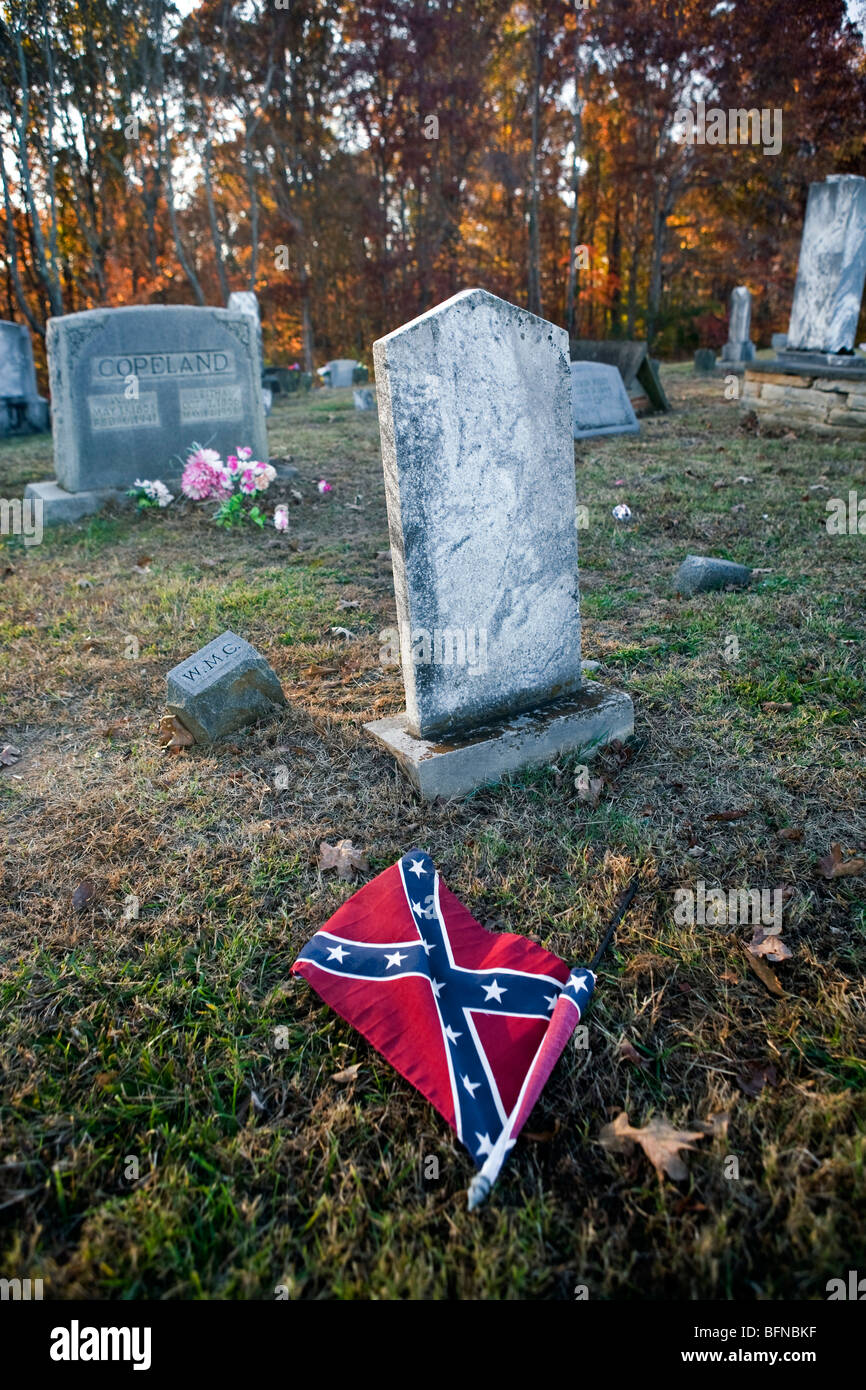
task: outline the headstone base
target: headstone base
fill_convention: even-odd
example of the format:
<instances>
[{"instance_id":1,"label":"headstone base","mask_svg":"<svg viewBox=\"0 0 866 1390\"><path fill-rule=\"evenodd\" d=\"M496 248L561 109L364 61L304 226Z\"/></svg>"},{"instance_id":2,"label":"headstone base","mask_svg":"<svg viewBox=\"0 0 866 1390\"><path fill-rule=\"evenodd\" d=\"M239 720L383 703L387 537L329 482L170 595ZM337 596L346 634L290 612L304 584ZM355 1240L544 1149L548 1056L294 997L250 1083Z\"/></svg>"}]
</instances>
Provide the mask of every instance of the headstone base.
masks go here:
<instances>
[{"instance_id":1,"label":"headstone base","mask_svg":"<svg viewBox=\"0 0 866 1390\"><path fill-rule=\"evenodd\" d=\"M764 360L747 366L740 403L745 411L754 410L762 424L789 429L804 429L814 434L858 441L866 439L866 364L855 358L847 357L845 367L805 363L800 354L794 362L788 354L773 360Z\"/></svg>"},{"instance_id":2,"label":"headstone base","mask_svg":"<svg viewBox=\"0 0 866 1390\"><path fill-rule=\"evenodd\" d=\"M70 493L61 488L54 479L28 484L25 489L25 499L39 500L43 503L42 526L73 522L100 511L108 504L129 505L130 499L124 491L110 490L98 490Z\"/></svg>"},{"instance_id":3,"label":"headstone base","mask_svg":"<svg viewBox=\"0 0 866 1390\"><path fill-rule=\"evenodd\" d=\"M505 774L555 760L559 755L580 749L587 759L615 738L624 741L634 732L633 703L628 695L589 681L577 695L450 740L433 741L412 735L407 729L405 714L367 723L364 729L394 757L423 800L461 797L484 785L498 782Z\"/></svg>"}]
</instances>

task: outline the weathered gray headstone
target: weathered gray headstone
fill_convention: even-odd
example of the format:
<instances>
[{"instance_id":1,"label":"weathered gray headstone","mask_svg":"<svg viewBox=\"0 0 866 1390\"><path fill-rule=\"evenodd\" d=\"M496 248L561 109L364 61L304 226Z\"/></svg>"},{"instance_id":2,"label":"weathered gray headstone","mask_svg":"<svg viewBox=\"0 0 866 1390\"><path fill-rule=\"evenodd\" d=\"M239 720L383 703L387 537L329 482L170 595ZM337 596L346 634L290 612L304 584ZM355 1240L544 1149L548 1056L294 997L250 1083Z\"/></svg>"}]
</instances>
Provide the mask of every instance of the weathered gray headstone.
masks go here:
<instances>
[{"instance_id":1,"label":"weathered gray headstone","mask_svg":"<svg viewBox=\"0 0 866 1390\"><path fill-rule=\"evenodd\" d=\"M853 348L866 274L866 178L853 175L832 175L824 182L810 185L793 303L787 338L787 351L842 352Z\"/></svg>"},{"instance_id":2,"label":"weathered gray headstone","mask_svg":"<svg viewBox=\"0 0 866 1390\"><path fill-rule=\"evenodd\" d=\"M374 411L376 408L375 392L370 388L356 388L353 393L354 406L356 410L367 411Z\"/></svg>"},{"instance_id":3,"label":"weathered gray headstone","mask_svg":"<svg viewBox=\"0 0 866 1390\"><path fill-rule=\"evenodd\" d=\"M573 433L575 439L603 435L639 432L639 425L620 373L616 367L594 362L570 362Z\"/></svg>"},{"instance_id":4,"label":"weathered gray headstone","mask_svg":"<svg viewBox=\"0 0 866 1390\"><path fill-rule=\"evenodd\" d=\"M640 340L601 340L571 339L570 344L570 358L576 361L594 361L616 366L622 375L626 391L631 396L638 388L648 399L654 410L668 412L670 406L663 388L657 366L649 356L647 342Z\"/></svg>"},{"instance_id":5,"label":"weathered gray headstone","mask_svg":"<svg viewBox=\"0 0 866 1390\"><path fill-rule=\"evenodd\" d=\"M511 771L571 749L628 737L634 724L630 699L582 680L577 557L576 503L568 342L565 331L478 288L459 294L375 343L374 356L406 708L406 715L365 726L393 753L424 797L459 795Z\"/></svg>"},{"instance_id":6,"label":"weathered gray headstone","mask_svg":"<svg viewBox=\"0 0 866 1390\"><path fill-rule=\"evenodd\" d=\"M40 432L48 429L48 403L38 392L31 339L27 326L9 321L0 321L0 435Z\"/></svg>"},{"instance_id":7,"label":"weathered gray headstone","mask_svg":"<svg viewBox=\"0 0 866 1390\"><path fill-rule=\"evenodd\" d=\"M243 313L250 317L254 324L258 351L258 368L260 377L264 369L263 342L259 302L256 294L252 291L236 291L229 294L227 306L229 311Z\"/></svg>"},{"instance_id":8,"label":"weathered gray headstone","mask_svg":"<svg viewBox=\"0 0 866 1390\"><path fill-rule=\"evenodd\" d=\"M733 289L730 298L728 339L722 348L721 361L735 363L755 360L756 352L750 337L751 315L751 293L746 286L738 286Z\"/></svg>"},{"instance_id":9,"label":"weathered gray headstone","mask_svg":"<svg viewBox=\"0 0 866 1390\"><path fill-rule=\"evenodd\" d=\"M249 315L216 308L177 306L144 306L93 310L48 320L47 336L54 422L54 447L57 482L68 492L129 487L138 477L177 479L193 442L218 450L224 457L240 444L252 446L254 457L268 457L255 330Z\"/></svg>"},{"instance_id":10,"label":"weathered gray headstone","mask_svg":"<svg viewBox=\"0 0 866 1390\"><path fill-rule=\"evenodd\" d=\"M320 371L321 376L327 375L327 383L331 388L344 387L352 387L354 372L358 364L354 359L335 359L327 363Z\"/></svg>"},{"instance_id":11,"label":"weathered gray headstone","mask_svg":"<svg viewBox=\"0 0 866 1390\"><path fill-rule=\"evenodd\" d=\"M751 569L736 563L713 557L703 557L688 555L681 565L675 580L675 589L684 596L689 596L706 591L723 589L729 586L738 587L748 586L751 580Z\"/></svg>"},{"instance_id":12,"label":"weathered gray headstone","mask_svg":"<svg viewBox=\"0 0 866 1390\"><path fill-rule=\"evenodd\" d=\"M716 353L712 348L698 348L694 354L694 367L697 372L702 373L715 373Z\"/></svg>"},{"instance_id":13,"label":"weathered gray headstone","mask_svg":"<svg viewBox=\"0 0 866 1390\"><path fill-rule=\"evenodd\" d=\"M787 348L787 334L779 333L773 333L771 336L771 345L774 351L778 351Z\"/></svg>"},{"instance_id":14,"label":"weathered gray headstone","mask_svg":"<svg viewBox=\"0 0 866 1390\"><path fill-rule=\"evenodd\" d=\"M225 631L216 639L171 670L167 676L167 708L183 724L199 743L209 743L259 719L271 718L286 702L279 680L267 661L247 642L230 631Z\"/></svg>"}]
</instances>

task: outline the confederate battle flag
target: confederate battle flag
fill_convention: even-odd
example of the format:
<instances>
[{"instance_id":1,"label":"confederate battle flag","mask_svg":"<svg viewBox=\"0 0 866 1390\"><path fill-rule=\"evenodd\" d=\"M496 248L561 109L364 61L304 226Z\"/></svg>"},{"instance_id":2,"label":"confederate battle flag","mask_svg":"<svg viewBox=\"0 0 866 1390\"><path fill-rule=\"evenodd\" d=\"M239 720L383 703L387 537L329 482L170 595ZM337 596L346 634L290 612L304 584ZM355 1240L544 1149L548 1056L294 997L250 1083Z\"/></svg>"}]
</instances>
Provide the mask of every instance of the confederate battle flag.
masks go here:
<instances>
[{"instance_id":1,"label":"confederate battle flag","mask_svg":"<svg viewBox=\"0 0 866 1390\"><path fill-rule=\"evenodd\" d=\"M484 1199L582 1014L596 982L592 970L570 968L559 958L521 935L487 932L443 884L428 853L412 851L353 895L312 938L292 967L430 1101L453 1129L481 1171L470 1188L470 1208Z\"/></svg>"}]
</instances>

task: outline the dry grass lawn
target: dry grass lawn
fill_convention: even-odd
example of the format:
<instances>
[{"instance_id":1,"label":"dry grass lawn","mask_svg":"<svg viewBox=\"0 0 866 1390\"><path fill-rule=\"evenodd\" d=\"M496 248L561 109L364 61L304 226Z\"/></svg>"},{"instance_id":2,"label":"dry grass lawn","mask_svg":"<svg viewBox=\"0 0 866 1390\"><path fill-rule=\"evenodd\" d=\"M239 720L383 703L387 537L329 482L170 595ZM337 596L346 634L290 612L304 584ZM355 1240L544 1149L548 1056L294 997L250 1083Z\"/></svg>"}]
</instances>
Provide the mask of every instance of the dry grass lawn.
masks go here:
<instances>
[{"instance_id":1,"label":"dry grass lawn","mask_svg":"<svg viewBox=\"0 0 866 1390\"><path fill-rule=\"evenodd\" d=\"M1 1277L43 1277L47 1297L272 1299L278 1285L297 1298L571 1299L581 1283L593 1299L824 1299L826 1281L864 1264L866 876L825 878L817 862L838 841L845 856L866 850L863 671L866 535L828 536L825 500L866 488L863 448L806 438L765 438L743 428L721 385L675 368L665 374L677 413L643 422L640 436L583 442L577 449L578 493L591 522L580 534L584 653L635 700L636 735L628 750L601 758L605 789L595 809L577 798L573 757L452 804L423 805L362 733L362 721L401 709L400 672L379 666L379 634L395 617L376 420L352 410L350 392L283 405L270 417L272 455L295 462L289 533L217 533L206 505L178 504L166 514L105 516L48 533L41 547L0 542L0 742L21 749L21 760L0 770L0 1167ZM317 870L318 843L345 837L366 849L374 874L415 844L429 849L449 885L485 925L525 933L574 962L589 960L619 891L640 866L643 887L605 964L588 1022L591 1052L568 1048L486 1208L465 1210L472 1163L431 1108L289 970L297 951L353 888ZM156 739L167 669L228 626L255 643L279 673L291 703L284 716L217 747L168 755ZM773 968L784 992L774 996L749 967L742 925L677 925L673 892L701 881L727 889L787 887L783 932L793 957ZM680 1183L659 1179L642 1151L608 1153L598 1134L622 1110L636 1126L658 1116L683 1129L706 1127ZM686 552L722 555L761 568L751 590L678 601L671 580ZM52 471L41 438L0 447L0 496ZM94 896L77 911L71 895L87 879ZM624 499L634 520L619 526L610 509ZM355 1081L331 1079L358 1061Z\"/></svg>"}]
</instances>

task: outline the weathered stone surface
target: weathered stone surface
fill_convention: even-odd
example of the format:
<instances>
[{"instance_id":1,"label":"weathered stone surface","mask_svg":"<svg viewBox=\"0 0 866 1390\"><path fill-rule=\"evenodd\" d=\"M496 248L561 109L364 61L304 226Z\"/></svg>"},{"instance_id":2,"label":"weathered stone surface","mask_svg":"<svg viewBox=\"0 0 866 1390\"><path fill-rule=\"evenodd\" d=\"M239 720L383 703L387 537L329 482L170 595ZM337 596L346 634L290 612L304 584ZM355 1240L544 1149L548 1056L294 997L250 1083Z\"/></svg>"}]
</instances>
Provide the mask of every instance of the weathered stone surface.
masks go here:
<instances>
[{"instance_id":1,"label":"weathered stone surface","mask_svg":"<svg viewBox=\"0 0 866 1390\"><path fill-rule=\"evenodd\" d=\"M353 384L355 368L359 365L354 359L335 359L325 364L321 371L322 376L327 375L327 383L332 388L340 388L351 387Z\"/></svg>"},{"instance_id":2,"label":"weathered stone surface","mask_svg":"<svg viewBox=\"0 0 866 1390\"><path fill-rule=\"evenodd\" d=\"M771 345L774 351L778 351L787 348L787 334L781 333L773 333L771 336Z\"/></svg>"},{"instance_id":3,"label":"weathered stone surface","mask_svg":"<svg viewBox=\"0 0 866 1390\"><path fill-rule=\"evenodd\" d=\"M652 408L658 411L670 411L670 406L662 386L657 364L649 356L646 342L638 340L599 340L571 339L569 347L571 360L599 362L617 367L622 376L626 391L635 403L636 388L640 388Z\"/></svg>"},{"instance_id":4,"label":"weathered stone surface","mask_svg":"<svg viewBox=\"0 0 866 1390\"><path fill-rule=\"evenodd\" d=\"M639 432L639 425L620 373L616 367L594 362L574 362L570 362L573 432L575 439L604 435Z\"/></svg>"},{"instance_id":5,"label":"weathered stone surface","mask_svg":"<svg viewBox=\"0 0 866 1390\"><path fill-rule=\"evenodd\" d=\"M676 577L675 586L679 593L688 596L712 590L723 589L729 586L746 587L751 582L751 570L745 566L713 557L704 557L688 555L681 565Z\"/></svg>"},{"instance_id":6,"label":"weathered stone surface","mask_svg":"<svg viewBox=\"0 0 866 1390\"><path fill-rule=\"evenodd\" d=\"M506 774L553 760L565 753L578 750L588 762L601 747L616 738L624 742L633 732L633 707L630 698L622 692L610 691L590 680L576 696L554 702L540 711L516 716L469 735L444 742L417 738L408 732L405 715L369 723L364 727L393 754L408 777L424 799L463 797L477 787L499 781Z\"/></svg>"},{"instance_id":7,"label":"weathered stone surface","mask_svg":"<svg viewBox=\"0 0 866 1390\"><path fill-rule=\"evenodd\" d=\"M750 341L751 307L751 293L746 286L737 286L732 290L729 303L729 323L728 340L722 349L721 361L725 363L741 363L753 360L756 355L754 344Z\"/></svg>"},{"instance_id":8,"label":"weathered stone surface","mask_svg":"<svg viewBox=\"0 0 866 1390\"><path fill-rule=\"evenodd\" d=\"M38 394L31 338L26 326L13 322L0 320L0 411L0 436L42 432L48 429L48 402Z\"/></svg>"},{"instance_id":9,"label":"weathered stone surface","mask_svg":"<svg viewBox=\"0 0 866 1390\"><path fill-rule=\"evenodd\" d=\"M264 369L263 343L259 301L257 295L251 291L236 291L229 295L227 307L230 312L247 314L254 326L258 355L258 372L260 378Z\"/></svg>"},{"instance_id":10,"label":"weathered stone surface","mask_svg":"<svg viewBox=\"0 0 866 1390\"><path fill-rule=\"evenodd\" d=\"M387 501L401 644L411 647L417 632L486 633L486 667L403 660L410 731L423 737L508 716L579 689L581 683L575 480L566 333L560 329L481 290L464 291L374 344Z\"/></svg>"},{"instance_id":11,"label":"weathered stone surface","mask_svg":"<svg viewBox=\"0 0 866 1390\"><path fill-rule=\"evenodd\" d=\"M110 502L120 506L130 505L130 500L125 492L113 490L85 491L72 494L60 488L54 480L29 483L25 489L25 499L39 500L42 505L42 521L44 526L74 522L88 515L97 513Z\"/></svg>"},{"instance_id":12,"label":"weathered stone surface","mask_svg":"<svg viewBox=\"0 0 866 1390\"><path fill-rule=\"evenodd\" d=\"M171 670L167 676L167 707L184 725L200 744L211 742L259 719L272 717L286 702L279 680L265 659L247 642L230 631L226 632Z\"/></svg>"},{"instance_id":13,"label":"weathered stone surface","mask_svg":"<svg viewBox=\"0 0 866 1390\"><path fill-rule=\"evenodd\" d=\"M181 306L142 306L88 311L48 320L47 338L53 410L55 464L58 483L69 492L129 486L139 477L178 478L183 466L183 457L194 442L217 449L225 456L241 444L251 445L255 456L266 459L267 440L259 379L257 342L251 316L222 309Z\"/></svg>"},{"instance_id":14,"label":"weathered stone surface","mask_svg":"<svg viewBox=\"0 0 866 1390\"><path fill-rule=\"evenodd\" d=\"M852 175L834 175L822 183L813 183L810 187L800 252L796 285L787 338L787 349L836 353L853 348L866 274L866 179Z\"/></svg>"},{"instance_id":15,"label":"weathered stone surface","mask_svg":"<svg viewBox=\"0 0 866 1390\"><path fill-rule=\"evenodd\" d=\"M354 406L356 410L365 411L376 411L376 400L374 391L370 388L360 388L354 390L353 394Z\"/></svg>"}]
</instances>

